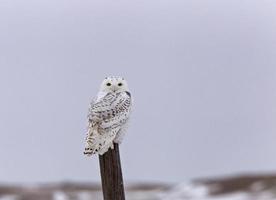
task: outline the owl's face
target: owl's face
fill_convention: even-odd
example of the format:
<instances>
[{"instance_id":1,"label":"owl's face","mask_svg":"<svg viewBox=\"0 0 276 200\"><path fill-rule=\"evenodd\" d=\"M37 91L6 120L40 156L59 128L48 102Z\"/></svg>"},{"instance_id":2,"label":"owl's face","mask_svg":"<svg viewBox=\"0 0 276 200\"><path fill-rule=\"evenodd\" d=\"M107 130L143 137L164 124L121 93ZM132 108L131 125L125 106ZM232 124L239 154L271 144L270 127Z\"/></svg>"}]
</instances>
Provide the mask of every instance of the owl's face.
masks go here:
<instances>
[{"instance_id":1,"label":"owl's face","mask_svg":"<svg viewBox=\"0 0 276 200\"><path fill-rule=\"evenodd\" d=\"M128 87L127 83L125 79L121 77L106 77L103 81L101 87L101 91L106 92L116 92L114 93L120 92L124 92L129 90Z\"/></svg>"}]
</instances>

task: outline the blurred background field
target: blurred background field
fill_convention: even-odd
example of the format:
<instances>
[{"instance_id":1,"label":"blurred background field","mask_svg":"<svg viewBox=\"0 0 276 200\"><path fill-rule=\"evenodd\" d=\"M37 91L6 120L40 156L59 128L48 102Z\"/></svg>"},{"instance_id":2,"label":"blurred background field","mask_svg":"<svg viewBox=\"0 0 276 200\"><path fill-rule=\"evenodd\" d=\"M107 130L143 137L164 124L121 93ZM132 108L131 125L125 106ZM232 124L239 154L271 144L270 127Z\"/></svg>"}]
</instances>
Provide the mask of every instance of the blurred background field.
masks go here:
<instances>
[{"instance_id":1,"label":"blurred background field","mask_svg":"<svg viewBox=\"0 0 276 200\"><path fill-rule=\"evenodd\" d=\"M126 188L126 198L129 200L254 200L271 200L276 199L276 176L272 174L268 175L241 175L237 176L211 179L198 180L175 185L143 183L137 184L129 184ZM77 183L61 183L59 184L46 184L22 186L5 186L3 184L0 188L0 199L3 200L101 200L102 198L101 186L99 184Z\"/></svg>"}]
</instances>

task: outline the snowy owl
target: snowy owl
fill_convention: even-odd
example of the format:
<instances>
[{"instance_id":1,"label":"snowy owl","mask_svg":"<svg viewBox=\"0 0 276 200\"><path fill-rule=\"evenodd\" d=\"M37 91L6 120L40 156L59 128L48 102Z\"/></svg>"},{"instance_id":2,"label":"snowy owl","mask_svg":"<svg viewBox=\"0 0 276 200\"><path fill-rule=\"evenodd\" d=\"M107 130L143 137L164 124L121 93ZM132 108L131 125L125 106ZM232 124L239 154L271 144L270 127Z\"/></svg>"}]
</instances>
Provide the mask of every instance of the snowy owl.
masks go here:
<instances>
[{"instance_id":1,"label":"snowy owl","mask_svg":"<svg viewBox=\"0 0 276 200\"><path fill-rule=\"evenodd\" d=\"M113 143L121 143L126 130L127 124L131 109L132 104L131 95L129 91L127 83L125 79L121 77L115 77L113 76L105 78L101 85L100 90L97 95L95 99L91 103L89 108L88 117L88 127L84 154L89 156L97 153L102 156L109 148L114 149Z\"/></svg>"}]
</instances>

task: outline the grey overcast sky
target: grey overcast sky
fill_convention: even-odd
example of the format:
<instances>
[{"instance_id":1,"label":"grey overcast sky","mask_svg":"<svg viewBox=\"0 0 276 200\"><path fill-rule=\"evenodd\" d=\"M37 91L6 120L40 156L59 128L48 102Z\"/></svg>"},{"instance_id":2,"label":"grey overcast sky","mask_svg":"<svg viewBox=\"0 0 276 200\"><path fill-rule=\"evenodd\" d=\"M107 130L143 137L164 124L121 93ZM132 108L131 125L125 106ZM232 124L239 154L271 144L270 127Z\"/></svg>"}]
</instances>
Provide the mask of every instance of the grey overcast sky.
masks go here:
<instances>
[{"instance_id":1,"label":"grey overcast sky","mask_svg":"<svg viewBox=\"0 0 276 200\"><path fill-rule=\"evenodd\" d=\"M100 83L106 75L122 75L128 80L134 99L134 110L129 131L121 147L121 155L125 181L149 181L178 182L198 177L213 176L244 172L257 172L276 171L276 91L276 1L272 0L145 0L81 0L12 0L0 0L0 136L0 182L40 182L69 180L74 181L100 181L97 157L87 158L83 156L87 108L91 99L97 92Z\"/></svg>"}]
</instances>

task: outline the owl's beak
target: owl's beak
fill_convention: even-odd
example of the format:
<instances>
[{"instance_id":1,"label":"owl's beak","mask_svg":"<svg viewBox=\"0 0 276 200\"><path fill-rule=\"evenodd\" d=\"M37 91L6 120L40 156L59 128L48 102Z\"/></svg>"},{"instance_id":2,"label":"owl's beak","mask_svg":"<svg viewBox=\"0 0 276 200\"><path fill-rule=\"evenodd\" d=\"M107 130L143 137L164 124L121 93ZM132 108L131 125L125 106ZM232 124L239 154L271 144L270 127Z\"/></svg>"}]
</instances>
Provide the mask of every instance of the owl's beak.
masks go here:
<instances>
[{"instance_id":1,"label":"owl's beak","mask_svg":"<svg viewBox=\"0 0 276 200\"><path fill-rule=\"evenodd\" d=\"M114 86L112 86L112 91L115 92L117 91L117 88Z\"/></svg>"}]
</instances>

